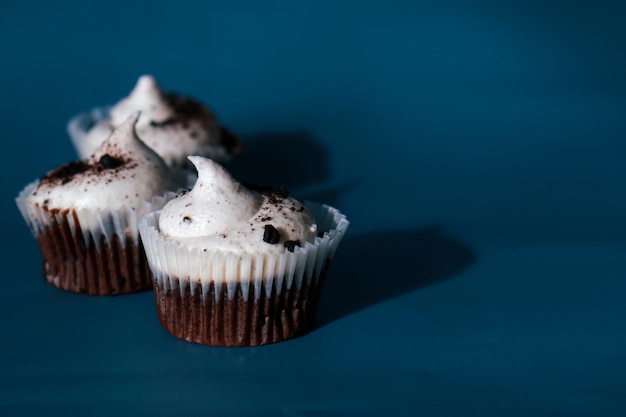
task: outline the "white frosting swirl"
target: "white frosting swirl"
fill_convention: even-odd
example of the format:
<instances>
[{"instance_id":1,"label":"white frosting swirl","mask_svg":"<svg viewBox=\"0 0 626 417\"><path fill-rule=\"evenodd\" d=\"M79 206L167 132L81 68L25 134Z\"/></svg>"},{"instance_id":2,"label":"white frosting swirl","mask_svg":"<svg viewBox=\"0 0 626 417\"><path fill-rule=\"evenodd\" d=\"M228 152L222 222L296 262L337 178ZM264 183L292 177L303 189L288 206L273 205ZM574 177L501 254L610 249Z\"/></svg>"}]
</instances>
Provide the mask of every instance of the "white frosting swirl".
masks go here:
<instances>
[{"instance_id":1,"label":"white frosting swirl","mask_svg":"<svg viewBox=\"0 0 626 417\"><path fill-rule=\"evenodd\" d=\"M89 159L69 163L51 171L39 181L37 187L28 198L30 204L40 207L46 207L50 210L57 209L92 210L108 209L127 205L135 209L140 202L148 201L154 196L162 194L172 186L168 168L160 157L136 136L135 125L140 113L135 113L119 126L93 154Z\"/></svg>"},{"instance_id":2,"label":"white frosting swirl","mask_svg":"<svg viewBox=\"0 0 626 417\"><path fill-rule=\"evenodd\" d=\"M198 171L198 179L192 190L175 198L166 204L159 217L159 228L165 238L175 240L188 247L197 247L209 251L216 251L250 253L282 253L306 242L313 242L316 236L316 224L314 219L297 200L275 191L254 191L235 181L223 167L209 159L190 155L189 159Z\"/></svg>"},{"instance_id":3,"label":"white frosting swirl","mask_svg":"<svg viewBox=\"0 0 626 417\"><path fill-rule=\"evenodd\" d=\"M171 93L162 92L153 76L147 75L139 77L137 84L128 97L121 100L111 109L109 118L101 121L92 127L84 138L80 148L81 157L85 158L103 142L113 129L138 110L142 112L136 126L137 135L162 157L169 166L184 166L187 155L203 155L219 161L228 161L239 145L232 143L232 139L225 138L225 131L221 129L215 116L210 110L194 100Z\"/></svg>"}]
</instances>

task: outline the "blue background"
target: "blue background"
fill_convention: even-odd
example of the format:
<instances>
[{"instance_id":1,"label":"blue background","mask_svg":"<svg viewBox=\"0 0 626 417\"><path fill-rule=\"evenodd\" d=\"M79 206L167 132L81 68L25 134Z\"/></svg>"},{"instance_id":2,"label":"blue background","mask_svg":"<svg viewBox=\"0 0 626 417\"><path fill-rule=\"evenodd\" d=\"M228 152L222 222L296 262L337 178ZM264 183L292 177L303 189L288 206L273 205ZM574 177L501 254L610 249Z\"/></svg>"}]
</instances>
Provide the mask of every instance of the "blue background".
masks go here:
<instances>
[{"instance_id":1,"label":"blue background","mask_svg":"<svg viewBox=\"0 0 626 417\"><path fill-rule=\"evenodd\" d=\"M5 146L1 165L5 196L1 201L3 279L0 294L0 415L242 416L255 415L315 416L384 415L575 415L626 416L626 196L626 9L619 1L503 1L164 2L31 2L7 0L0 3L0 136ZM194 96L213 108L225 124L244 138L244 153L228 167L241 179L288 186L296 196L334 204L348 215L352 225L334 261L321 306L318 330L300 339L258 348L226 349L186 344L159 328L151 292L104 299L65 293L43 284L40 254L12 200L28 182L76 156L64 130L71 115L123 98L143 73L153 73L164 88Z\"/></svg>"}]
</instances>

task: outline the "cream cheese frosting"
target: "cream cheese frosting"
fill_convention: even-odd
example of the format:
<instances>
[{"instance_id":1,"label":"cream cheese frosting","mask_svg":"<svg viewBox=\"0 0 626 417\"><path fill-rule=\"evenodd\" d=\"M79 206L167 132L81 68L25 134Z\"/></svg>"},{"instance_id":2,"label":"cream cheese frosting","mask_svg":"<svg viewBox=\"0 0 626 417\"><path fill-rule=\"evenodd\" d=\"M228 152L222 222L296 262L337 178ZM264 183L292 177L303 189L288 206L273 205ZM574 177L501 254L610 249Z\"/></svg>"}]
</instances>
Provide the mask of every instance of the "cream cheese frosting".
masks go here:
<instances>
[{"instance_id":1,"label":"cream cheese frosting","mask_svg":"<svg viewBox=\"0 0 626 417\"><path fill-rule=\"evenodd\" d=\"M154 196L163 194L172 187L169 170L162 159L139 139L135 131L135 126L140 113L134 113L116 128L105 141L88 159L68 163L51 171L41 178L33 192L27 197L30 205L34 207L44 207L51 211L68 209L81 211L111 209L116 207L127 206L134 210L141 202L152 200Z\"/></svg>"},{"instance_id":2,"label":"cream cheese frosting","mask_svg":"<svg viewBox=\"0 0 626 417\"><path fill-rule=\"evenodd\" d=\"M154 77L145 75L140 77L131 93L111 108L109 117L96 123L82 140L79 150L82 158L88 157L106 138L114 128L118 126L134 112L141 111L141 115L136 125L137 134L145 143L159 154L169 166L181 166L185 164L187 155L202 155L223 162L229 160L232 155L238 151L239 143L237 139L219 124L214 114L207 108L195 100L172 93L162 92Z\"/></svg>"},{"instance_id":3,"label":"cream cheese frosting","mask_svg":"<svg viewBox=\"0 0 626 417\"><path fill-rule=\"evenodd\" d=\"M159 229L165 239L174 240L190 248L199 248L205 251L217 251L241 253L257 253L276 254L294 250L298 246L313 242L317 234L317 226L313 217L300 202L287 196L285 192L280 190L258 189L247 187L235 181L222 166L209 159L198 156L190 156L189 159L198 170L198 179L193 188L167 203L159 216Z\"/></svg>"}]
</instances>

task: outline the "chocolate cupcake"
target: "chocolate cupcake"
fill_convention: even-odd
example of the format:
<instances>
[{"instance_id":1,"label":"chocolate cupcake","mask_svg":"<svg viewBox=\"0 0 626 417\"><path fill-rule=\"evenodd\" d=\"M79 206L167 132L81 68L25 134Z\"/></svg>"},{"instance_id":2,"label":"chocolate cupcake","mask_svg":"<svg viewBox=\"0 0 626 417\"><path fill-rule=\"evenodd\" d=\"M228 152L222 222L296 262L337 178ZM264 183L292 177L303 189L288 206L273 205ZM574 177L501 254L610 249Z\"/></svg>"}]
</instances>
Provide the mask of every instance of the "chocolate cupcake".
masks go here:
<instances>
[{"instance_id":1,"label":"chocolate cupcake","mask_svg":"<svg viewBox=\"0 0 626 417\"><path fill-rule=\"evenodd\" d=\"M172 168L188 166L187 155L201 155L223 163L239 152L241 142L227 129L221 126L212 111L196 100L169 92L162 92L153 76L145 75L140 78L131 93L112 107L100 107L72 118L68 124L68 132L80 158L88 158L108 136L113 129L123 122L134 112L140 111L141 115L136 126L137 136L162 157L166 164Z\"/></svg>"},{"instance_id":2,"label":"chocolate cupcake","mask_svg":"<svg viewBox=\"0 0 626 417\"><path fill-rule=\"evenodd\" d=\"M181 194L165 205L163 209L146 215L140 220L139 227L153 275L158 316L163 327L174 336L191 342L220 346L252 346L278 342L305 334L313 329L321 290L329 264L349 224L346 218L337 210L328 206L312 203L304 205L289 197L285 191L246 187L236 181L218 164L208 159L196 156L189 158L198 170L198 180L191 191Z\"/></svg>"},{"instance_id":3,"label":"chocolate cupcake","mask_svg":"<svg viewBox=\"0 0 626 417\"><path fill-rule=\"evenodd\" d=\"M148 212L161 208L168 197L168 191L172 186L169 170L161 158L137 137L134 127L139 116L137 112L115 130L88 159L73 162L60 166L26 187L16 199L17 205L40 246L44 263L44 275L47 282L56 287L64 290L95 295L113 295L149 289L152 285L151 276L140 240L137 225L139 217Z\"/></svg>"}]
</instances>

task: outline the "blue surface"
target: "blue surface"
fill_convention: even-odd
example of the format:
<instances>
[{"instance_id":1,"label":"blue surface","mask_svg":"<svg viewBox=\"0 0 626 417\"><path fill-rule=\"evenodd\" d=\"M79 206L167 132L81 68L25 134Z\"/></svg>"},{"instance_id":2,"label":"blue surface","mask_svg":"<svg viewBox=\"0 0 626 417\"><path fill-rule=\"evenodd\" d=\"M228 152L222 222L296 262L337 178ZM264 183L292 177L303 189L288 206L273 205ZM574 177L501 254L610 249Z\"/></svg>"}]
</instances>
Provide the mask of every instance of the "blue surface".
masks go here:
<instances>
[{"instance_id":1,"label":"blue surface","mask_svg":"<svg viewBox=\"0 0 626 417\"><path fill-rule=\"evenodd\" d=\"M3 285L0 297L0 416L54 415L203 416L279 415L292 416L421 415L433 416L626 415L626 194L626 98L625 9L622 2L484 1L470 2L391 1L379 2L212 2L1 2L0 7L0 133L4 146L2 170L7 197L1 200ZM101 299L62 292L43 284L40 253L12 201L25 184L74 156L64 125L74 114L124 97L140 74L153 73L165 88L195 96L214 108L223 121L246 140L243 155L229 167L237 177L288 186L296 196L334 204L353 222L331 268L316 331L299 339L259 348L225 349L187 344L168 335L159 327L151 293Z\"/></svg>"}]
</instances>

